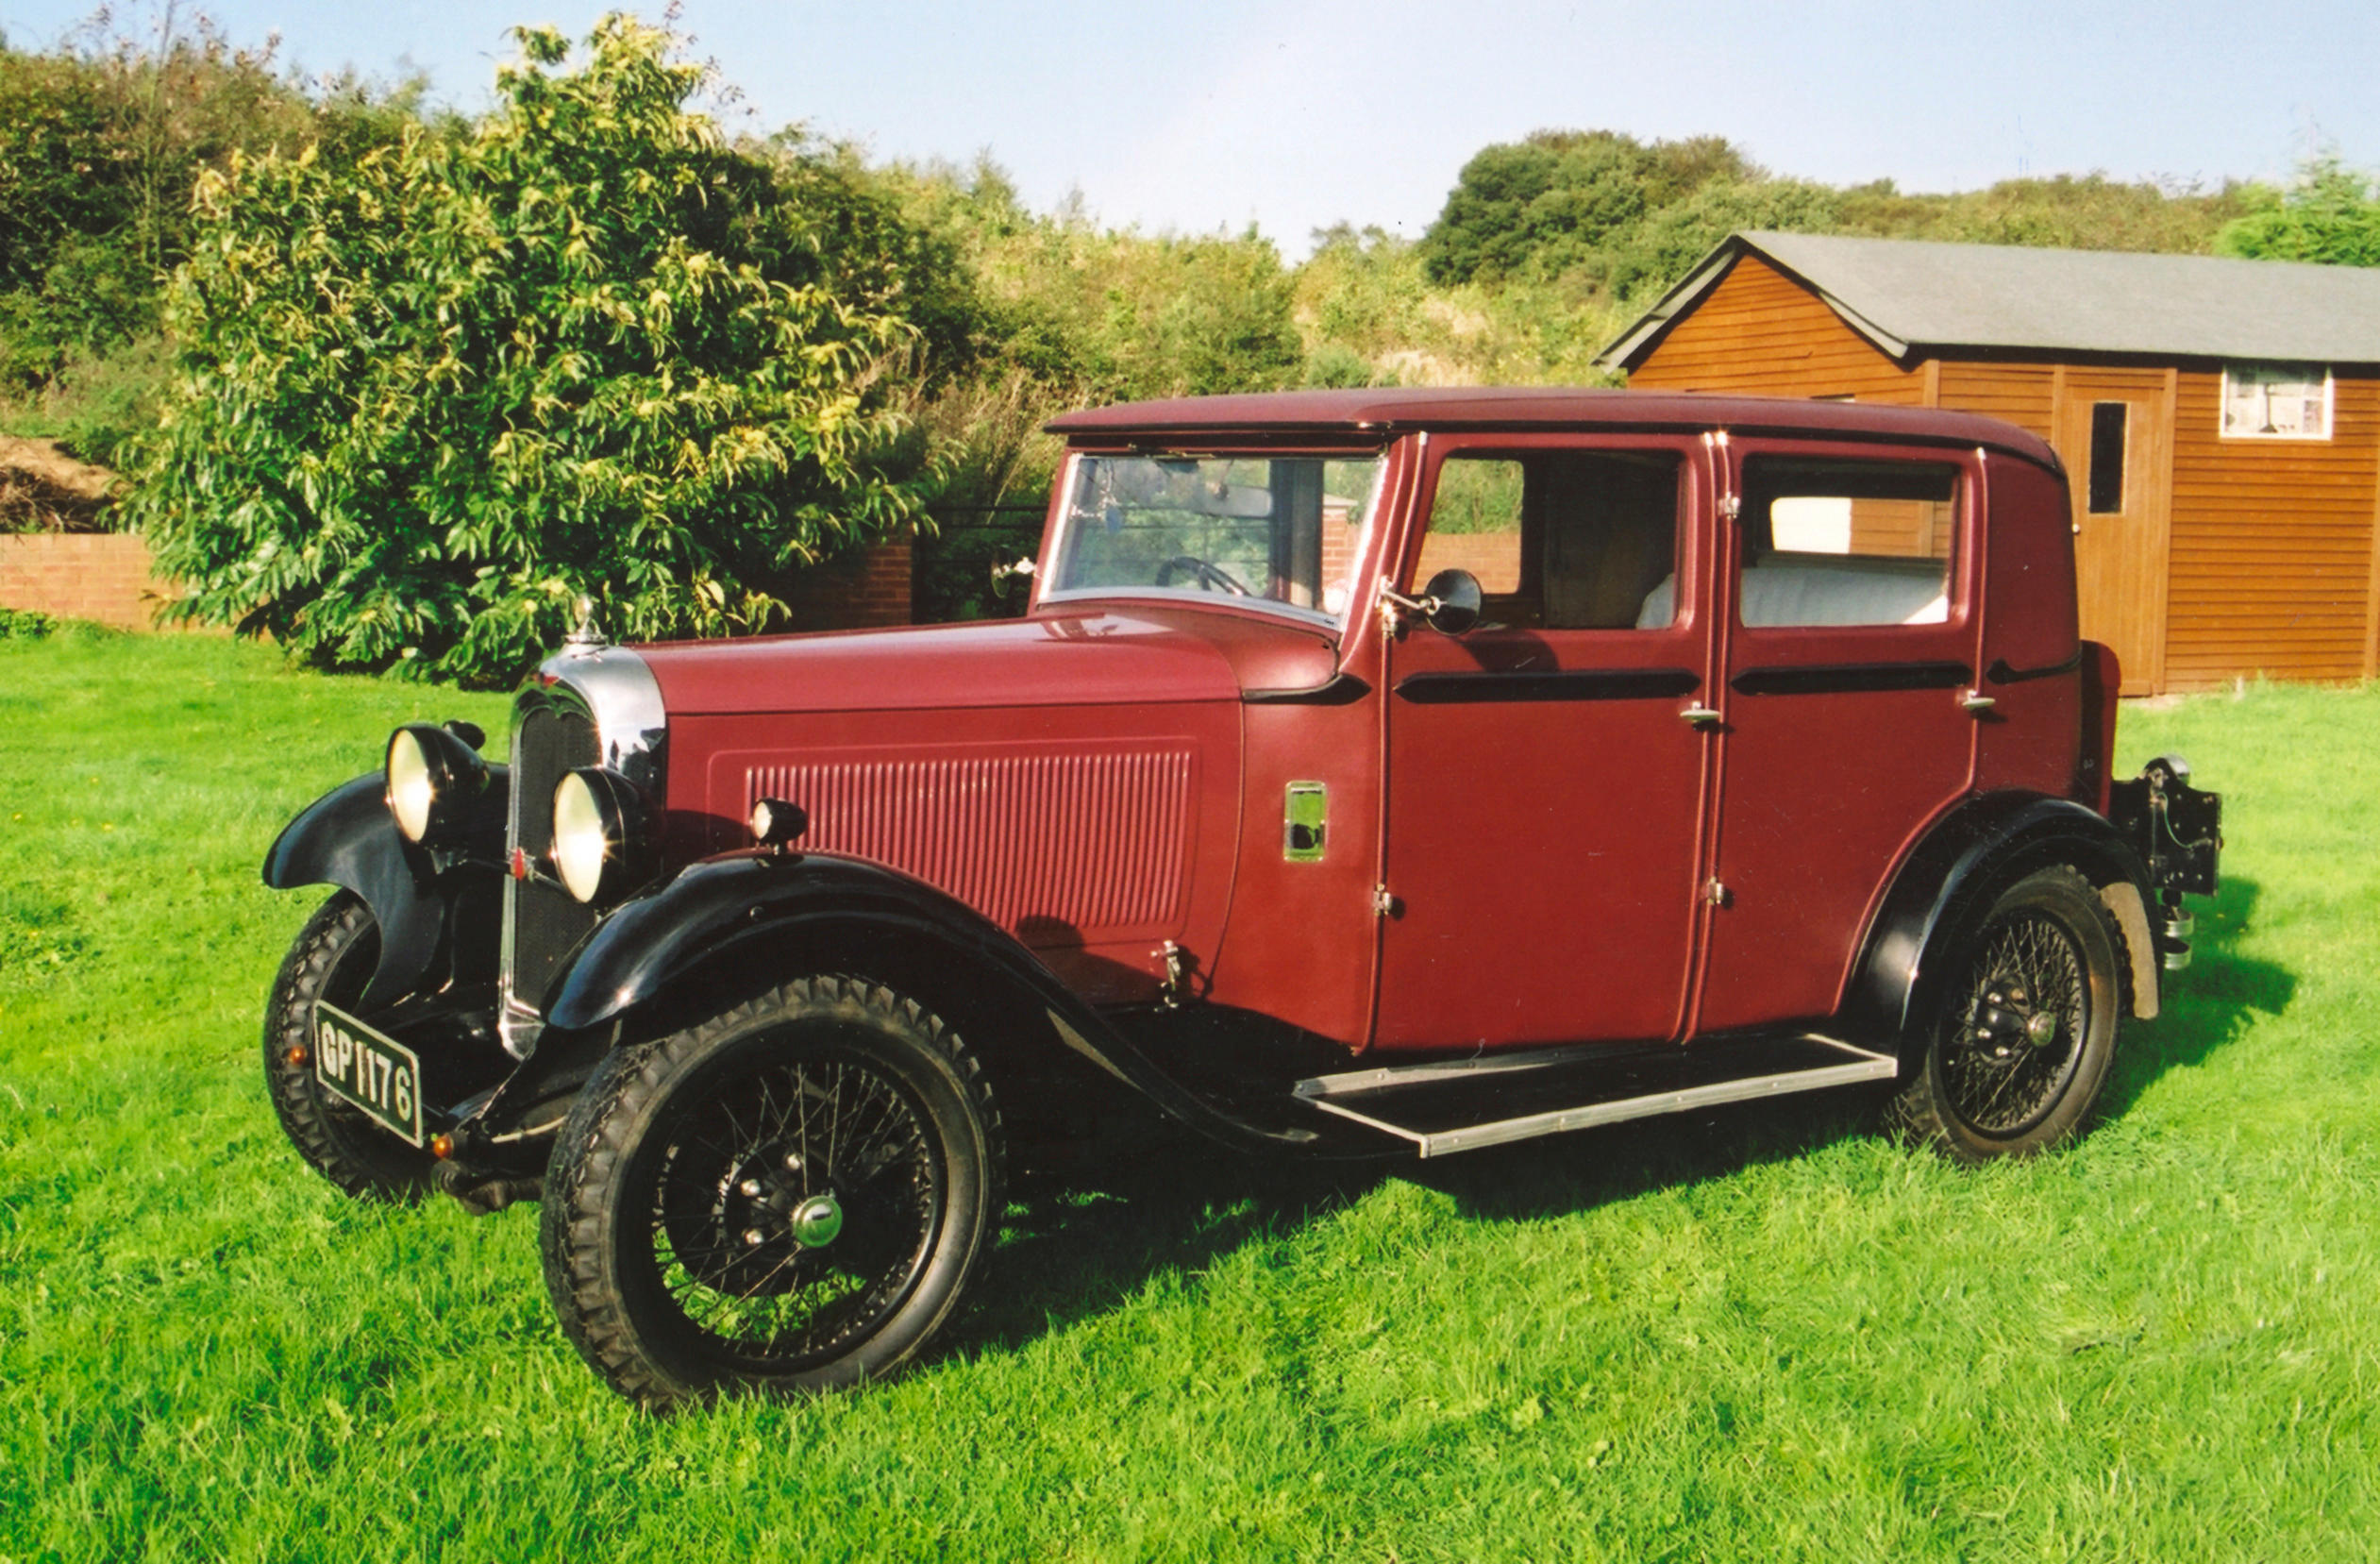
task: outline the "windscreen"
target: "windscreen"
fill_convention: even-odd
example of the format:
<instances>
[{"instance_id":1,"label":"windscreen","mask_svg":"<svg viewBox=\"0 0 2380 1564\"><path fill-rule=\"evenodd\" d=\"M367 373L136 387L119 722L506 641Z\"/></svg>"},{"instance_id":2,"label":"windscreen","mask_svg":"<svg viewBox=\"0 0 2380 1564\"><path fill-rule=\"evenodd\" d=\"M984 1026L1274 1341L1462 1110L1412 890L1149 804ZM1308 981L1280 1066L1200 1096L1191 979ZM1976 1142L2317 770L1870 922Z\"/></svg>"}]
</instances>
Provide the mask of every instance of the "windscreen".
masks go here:
<instances>
[{"instance_id":1,"label":"windscreen","mask_svg":"<svg viewBox=\"0 0 2380 1564\"><path fill-rule=\"evenodd\" d=\"M1151 595L1277 607L1336 621L1346 613L1365 528L1376 502L1383 462L1377 456L1080 456L1073 464L1052 573L1042 600Z\"/></svg>"}]
</instances>

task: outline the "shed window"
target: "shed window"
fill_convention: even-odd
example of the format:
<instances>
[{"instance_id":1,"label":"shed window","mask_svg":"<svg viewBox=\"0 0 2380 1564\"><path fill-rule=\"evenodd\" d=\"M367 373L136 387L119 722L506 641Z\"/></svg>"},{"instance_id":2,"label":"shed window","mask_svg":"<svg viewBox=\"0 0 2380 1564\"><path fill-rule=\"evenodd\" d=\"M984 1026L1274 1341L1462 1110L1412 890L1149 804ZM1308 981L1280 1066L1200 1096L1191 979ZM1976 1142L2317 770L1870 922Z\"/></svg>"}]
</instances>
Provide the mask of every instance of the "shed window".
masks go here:
<instances>
[{"instance_id":1,"label":"shed window","mask_svg":"<svg viewBox=\"0 0 2380 1564\"><path fill-rule=\"evenodd\" d=\"M2123 512L2128 404L2120 401L2093 404L2087 483L2087 507L2091 514L2115 514Z\"/></svg>"},{"instance_id":2,"label":"shed window","mask_svg":"<svg viewBox=\"0 0 2380 1564\"><path fill-rule=\"evenodd\" d=\"M2222 435L2226 438L2329 440L2332 426L2333 380L2329 371L2306 365L2269 364L2228 364L2223 374Z\"/></svg>"}]
</instances>

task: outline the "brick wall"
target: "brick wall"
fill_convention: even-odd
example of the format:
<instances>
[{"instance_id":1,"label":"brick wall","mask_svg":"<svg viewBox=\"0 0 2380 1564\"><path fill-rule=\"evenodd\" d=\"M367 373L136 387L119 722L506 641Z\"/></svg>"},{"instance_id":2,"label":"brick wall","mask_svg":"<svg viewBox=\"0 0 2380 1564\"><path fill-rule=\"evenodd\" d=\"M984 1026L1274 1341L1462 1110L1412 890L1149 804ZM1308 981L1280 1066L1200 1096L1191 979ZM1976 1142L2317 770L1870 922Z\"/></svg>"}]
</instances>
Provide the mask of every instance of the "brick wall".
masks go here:
<instances>
[{"instance_id":1,"label":"brick wall","mask_svg":"<svg viewBox=\"0 0 2380 1564\"><path fill-rule=\"evenodd\" d=\"M133 534L0 534L0 606L138 630L153 629L153 612L159 601L176 595L171 585L150 575L150 556L142 541ZM771 584L795 611L794 629L823 630L906 625L912 622L912 544L905 534Z\"/></svg>"},{"instance_id":2,"label":"brick wall","mask_svg":"<svg viewBox=\"0 0 2380 1564\"><path fill-rule=\"evenodd\" d=\"M822 564L761 584L786 602L793 612L791 630L814 631L905 626L913 622L913 546L910 534L904 533L882 543L852 551Z\"/></svg>"},{"instance_id":3,"label":"brick wall","mask_svg":"<svg viewBox=\"0 0 2380 1564\"><path fill-rule=\"evenodd\" d=\"M176 596L170 585L151 577L149 550L138 536L127 534L34 533L0 535L0 606L136 630L152 629L154 610L159 600Z\"/></svg>"}]
</instances>

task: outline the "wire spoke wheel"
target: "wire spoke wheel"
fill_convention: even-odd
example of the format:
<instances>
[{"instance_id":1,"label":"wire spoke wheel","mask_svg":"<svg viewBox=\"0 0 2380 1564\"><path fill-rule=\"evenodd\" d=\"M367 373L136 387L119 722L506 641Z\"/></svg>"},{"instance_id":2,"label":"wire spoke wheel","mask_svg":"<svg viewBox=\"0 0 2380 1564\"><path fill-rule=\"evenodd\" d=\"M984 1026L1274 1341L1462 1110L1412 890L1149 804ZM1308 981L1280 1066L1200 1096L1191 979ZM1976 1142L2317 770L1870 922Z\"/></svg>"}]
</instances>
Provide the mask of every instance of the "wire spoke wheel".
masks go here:
<instances>
[{"instance_id":1,"label":"wire spoke wheel","mask_svg":"<svg viewBox=\"0 0 2380 1564\"><path fill-rule=\"evenodd\" d=\"M1945 1019L1940 1048L1945 1092L1953 1112L1978 1131L1994 1135L2015 1135L2041 1119L2068 1085L2080 1060L2089 1000L2085 960L2075 939L2053 918L2030 910L2003 921L1991 931L1963 986L1965 998Z\"/></svg>"},{"instance_id":2,"label":"wire spoke wheel","mask_svg":"<svg viewBox=\"0 0 2380 1564\"><path fill-rule=\"evenodd\" d=\"M2003 889L1965 942L1946 951L1947 988L1912 1049L1915 1065L1888 1113L1902 1133L1963 1162L2028 1154L2075 1135L2096 1102L2113 1058L2120 999L2120 935L2095 888L2072 869L2057 867L2036 871Z\"/></svg>"},{"instance_id":3,"label":"wire spoke wheel","mask_svg":"<svg viewBox=\"0 0 2380 1564\"><path fill-rule=\"evenodd\" d=\"M930 1255L944 1206L946 1180L930 1141L930 1116L913 1096L863 1060L827 1048L809 1057L766 1064L717 1084L673 1126L649 1178L651 1258L668 1296L688 1323L726 1352L770 1371L796 1371L830 1360L879 1329L908 1294Z\"/></svg>"},{"instance_id":4,"label":"wire spoke wheel","mask_svg":"<svg viewBox=\"0 0 2380 1564\"><path fill-rule=\"evenodd\" d=\"M590 1365L625 1394L658 1408L740 1389L777 1391L830 1387L895 1372L915 1357L953 1310L999 1215L1000 1120L980 1068L954 1032L914 1001L855 979L823 976L788 984L697 1027L613 1053L585 1087L555 1147L542 1227L547 1282L566 1331Z\"/></svg>"}]
</instances>

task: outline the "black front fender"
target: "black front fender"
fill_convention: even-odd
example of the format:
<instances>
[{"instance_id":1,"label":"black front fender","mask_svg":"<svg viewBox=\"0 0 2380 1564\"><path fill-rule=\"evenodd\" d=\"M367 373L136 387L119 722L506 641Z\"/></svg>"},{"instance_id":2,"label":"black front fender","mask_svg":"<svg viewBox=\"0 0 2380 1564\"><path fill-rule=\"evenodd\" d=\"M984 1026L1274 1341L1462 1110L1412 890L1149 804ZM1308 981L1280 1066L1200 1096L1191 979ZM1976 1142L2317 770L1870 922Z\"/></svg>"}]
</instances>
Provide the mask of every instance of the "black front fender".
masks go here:
<instances>
[{"instance_id":1,"label":"black front fender","mask_svg":"<svg viewBox=\"0 0 2380 1564\"><path fill-rule=\"evenodd\" d=\"M2146 869L2120 832L2099 814L2070 800L2026 794L1995 794L1971 800L1941 820L1903 863L1864 941L1863 955L1847 1008L1854 1031L1878 1043L1907 1039L1910 1019L1929 1011L1944 955L2009 883L2038 868L2059 864L2073 866L2101 887L2126 887L2137 908L2148 890ZM2135 1014L2154 1017L2159 998L2154 950L2132 950ZM2126 929L2128 944L2146 939L2146 922Z\"/></svg>"},{"instance_id":2,"label":"black front fender","mask_svg":"<svg viewBox=\"0 0 2380 1564\"><path fill-rule=\"evenodd\" d=\"M369 905L379 930L378 964L358 1004L368 1012L411 991L435 958L458 896L494 893L500 883L491 875L466 876L451 872L464 858L446 864L400 834L385 802L383 776L376 771L337 787L305 809L281 831L264 859L262 880L277 890L327 883L352 891ZM491 784L477 806L470 833L472 856L484 856L491 836L500 858L509 792L507 768L490 766Z\"/></svg>"},{"instance_id":3,"label":"black front fender","mask_svg":"<svg viewBox=\"0 0 2380 1564\"><path fill-rule=\"evenodd\" d=\"M960 900L882 865L830 854L754 851L707 860L688 867L660 890L623 905L602 923L558 977L546 1014L549 1026L581 1034L671 994L679 982L747 942L757 961L807 932L832 935L842 944L867 934L923 944L994 982L1039 1013L1054 1041L1109 1072L1186 1124L1226 1143L1250 1148L1304 1149L1316 1139L1310 1131L1262 1127L1222 1110L1182 1085L1076 995L1029 950Z\"/></svg>"}]
</instances>

